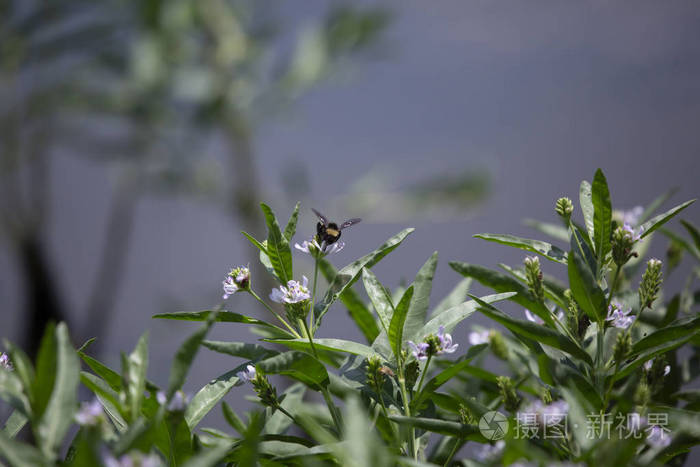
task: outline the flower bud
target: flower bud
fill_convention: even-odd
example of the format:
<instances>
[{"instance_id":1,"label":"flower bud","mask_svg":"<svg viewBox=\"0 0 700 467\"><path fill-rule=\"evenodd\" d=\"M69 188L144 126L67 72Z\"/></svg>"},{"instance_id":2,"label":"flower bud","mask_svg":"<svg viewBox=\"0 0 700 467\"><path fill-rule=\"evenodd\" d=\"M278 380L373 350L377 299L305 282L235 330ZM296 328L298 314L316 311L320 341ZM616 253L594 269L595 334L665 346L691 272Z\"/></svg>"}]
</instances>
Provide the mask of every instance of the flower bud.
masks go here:
<instances>
[{"instance_id":1,"label":"flower bud","mask_svg":"<svg viewBox=\"0 0 700 467\"><path fill-rule=\"evenodd\" d=\"M382 366L382 360L378 357L369 357L366 374L367 383L376 393L380 393L385 381L386 375L393 375L393 371L389 367Z\"/></svg>"},{"instance_id":2,"label":"flower bud","mask_svg":"<svg viewBox=\"0 0 700 467\"><path fill-rule=\"evenodd\" d=\"M647 266L642 278L639 289L639 294L640 308L651 308L658 295L662 281L662 262L657 259L651 259L647 262Z\"/></svg>"},{"instance_id":3,"label":"flower bud","mask_svg":"<svg viewBox=\"0 0 700 467\"><path fill-rule=\"evenodd\" d=\"M638 256L637 253L632 251L634 244L640 239L640 235L635 233L627 224L626 226L616 228L613 233L611 238L612 254L613 260L616 265L620 267L627 263L632 257Z\"/></svg>"},{"instance_id":4,"label":"flower bud","mask_svg":"<svg viewBox=\"0 0 700 467\"><path fill-rule=\"evenodd\" d=\"M572 335L579 335L579 318L580 314L578 306L576 302L570 289L565 289L564 295L567 301L566 318L566 325L568 329Z\"/></svg>"},{"instance_id":5,"label":"flower bud","mask_svg":"<svg viewBox=\"0 0 700 467\"><path fill-rule=\"evenodd\" d=\"M540 267L539 257L533 256L531 257L526 257L524 261L525 267L526 278L529 290L538 302L543 303L544 301L544 292L542 283L543 281L543 274Z\"/></svg>"},{"instance_id":6,"label":"flower bud","mask_svg":"<svg viewBox=\"0 0 700 467\"><path fill-rule=\"evenodd\" d=\"M549 389L545 387L542 387L540 394L540 398L542 402L546 405L547 405L551 404L553 400Z\"/></svg>"},{"instance_id":7,"label":"flower bud","mask_svg":"<svg viewBox=\"0 0 700 467\"><path fill-rule=\"evenodd\" d=\"M469 408L462 404L459 404L459 411L460 419L461 423L467 425L474 424L476 420Z\"/></svg>"},{"instance_id":8,"label":"flower bud","mask_svg":"<svg viewBox=\"0 0 700 467\"><path fill-rule=\"evenodd\" d=\"M650 389L648 385L644 379L642 379L636 389L634 396L634 404L641 406L645 406L649 403L651 394Z\"/></svg>"},{"instance_id":9,"label":"flower bud","mask_svg":"<svg viewBox=\"0 0 700 467\"><path fill-rule=\"evenodd\" d=\"M519 407L520 401L515 390L512 380L508 377L504 376L498 376L497 379L497 384L499 388L504 406L507 411L514 412Z\"/></svg>"},{"instance_id":10,"label":"flower bud","mask_svg":"<svg viewBox=\"0 0 700 467\"><path fill-rule=\"evenodd\" d=\"M271 408L275 408L279 407L279 401L277 397L276 390L270 383L265 375L263 375L261 371L256 371L255 377L251 381L254 389L263 405Z\"/></svg>"},{"instance_id":11,"label":"flower bud","mask_svg":"<svg viewBox=\"0 0 700 467\"><path fill-rule=\"evenodd\" d=\"M621 364L629 353L631 349L631 335L627 332L621 332L617 335L613 350L614 359L617 365Z\"/></svg>"},{"instance_id":12,"label":"flower bud","mask_svg":"<svg viewBox=\"0 0 700 467\"><path fill-rule=\"evenodd\" d=\"M556 203L555 208L556 213L560 216L566 221L568 222L574 209L573 203L568 197L563 197L558 199Z\"/></svg>"},{"instance_id":13,"label":"flower bud","mask_svg":"<svg viewBox=\"0 0 700 467\"><path fill-rule=\"evenodd\" d=\"M502 360L508 360L509 354L508 347L503 337L499 332L495 330L491 330L489 333L489 343L494 354L494 355Z\"/></svg>"}]
</instances>

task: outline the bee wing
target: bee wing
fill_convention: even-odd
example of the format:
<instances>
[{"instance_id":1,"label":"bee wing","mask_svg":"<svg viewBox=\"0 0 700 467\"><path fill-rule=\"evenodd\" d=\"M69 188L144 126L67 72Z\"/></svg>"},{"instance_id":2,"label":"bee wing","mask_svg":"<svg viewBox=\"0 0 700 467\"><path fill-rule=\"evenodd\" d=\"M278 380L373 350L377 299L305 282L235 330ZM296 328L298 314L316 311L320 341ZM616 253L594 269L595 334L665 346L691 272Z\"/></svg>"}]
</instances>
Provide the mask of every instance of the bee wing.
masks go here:
<instances>
[{"instance_id":1,"label":"bee wing","mask_svg":"<svg viewBox=\"0 0 700 467\"><path fill-rule=\"evenodd\" d=\"M341 230L345 228L349 227L360 222L362 220L359 218L354 218L347 220L341 224L340 229Z\"/></svg>"},{"instance_id":2,"label":"bee wing","mask_svg":"<svg viewBox=\"0 0 700 467\"><path fill-rule=\"evenodd\" d=\"M328 225L328 221L326 217L320 213L320 212L313 208L310 209L317 215L317 216L322 222L324 226L326 226Z\"/></svg>"}]
</instances>

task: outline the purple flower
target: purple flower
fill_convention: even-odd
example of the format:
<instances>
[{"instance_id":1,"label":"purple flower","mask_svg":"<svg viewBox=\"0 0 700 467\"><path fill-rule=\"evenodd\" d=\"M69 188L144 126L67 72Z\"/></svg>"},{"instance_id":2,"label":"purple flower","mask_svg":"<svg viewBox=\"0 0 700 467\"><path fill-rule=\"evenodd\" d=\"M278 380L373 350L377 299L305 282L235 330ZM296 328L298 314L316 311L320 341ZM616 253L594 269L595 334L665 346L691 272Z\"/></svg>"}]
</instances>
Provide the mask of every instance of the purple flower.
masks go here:
<instances>
[{"instance_id":1,"label":"purple flower","mask_svg":"<svg viewBox=\"0 0 700 467\"><path fill-rule=\"evenodd\" d=\"M612 326L622 329L626 329L636 320L636 316L630 314L632 310L630 308L625 311L619 303L613 302L608 309L608 314L605 321L612 321Z\"/></svg>"},{"instance_id":2,"label":"purple flower","mask_svg":"<svg viewBox=\"0 0 700 467\"><path fill-rule=\"evenodd\" d=\"M650 371L651 370L654 359L652 359L645 362L643 366L646 371ZM665 377L666 376L670 373L671 369L670 365L665 365L664 368L663 376Z\"/></svg>"},{"instance_id":3,"label":"purple flower","mask_svg":"<svg viewBox=\"0 0 700 467\"><path fill-rule=\"evenodd\" d=\"M224 292L223 299L227 299L231 295L240 290L245 290L249 288L250 280L250 273L248 267L237 267L239 268L232 269L223 282L223 286Z\"/></svg>"},{"instance_id":4,"label":"purple flower","mask_svg":"<svg viewBox=\"0 0 700 467\"><path fill-rule=\"evenodd\" d=\"M663 427L657 425L653 425L647 430L648 432L646 440L649 445L656 448L664 448L668 446L671 442L671 438Z\"/></svg>"},{"instance_id":5,"label":"purple flower","mask_svg":"<svg viewBox=\"0 0 700 467\"><path fill-rule=\"evenodd\" d=\"M408 341L409 346L412 348L412 354L416 359L421 360L426 360L428 357L429 344L424 342L416 344L412 341Z\"/></svg>"},{"instance_id":6,"label":"purple flower","mask_svg":"<svg viewBox=\"0 0 700 467\"><path fill-rule=\"evenodd\" d=\"M11 362L8 354L4 353L0 354L0 368L2 368L11 371L13 370L13 366Z\"/></svg>"},{"instance_id":7,"label":"purple flower","mask_svg":"<svg viewBox=\"0 0 700 467\"><path fill-rule=\"evenodd\" d=\"M453 344L452 337L449 333L444 333L444 326L440 325L437 336L439 340L440 344L437 354L448 353L454 353L459 345L457 343Z\"/></svg>"},{"instance_id":8,"label":"purple flower","mask_svg":"<svg viewBox=\"0 0 700 467\"><path fill-rule=\"evenodd\" d=\"M104 414L102 406L98 400L95 399L91 402L83 402L79 410L74 417L77 423L82 426L94 426L98 424Z\"/></svg>"},{"instance_id":9,"label":"purple flower","mask_svg":"<svg viewBox=\"0 0 700 467\"><path fill-rule=\"evenodd\" d=\"M323 256L339 252L345 247L345 243L341 241L335 242L329 245L322 241L322 245L319 245L315 237L308 241L303 241L301 245L297 243L295 244L295 248L305 253L313 255L315 250L320 251Z\"/></svg>"},{"instance_id":10,"label":"purple flower","mask_svg":"<svg viewBox=\"0 0 700 467\"><path fill-rule=\"evenodd\" d=\"M644 231L644 227L638 227L640 228L636 231L627 223L626 222L623 226L623 230L630 236L633 242L636 242L640 240L642 235Z\"/></svg>"},{"instance_id":11,"label":"purple flower","mask_svg":"<svg viewBox=\"0 0 700 467\"><path fill-rule=\"evenodd\" d=\"M256 376L256 370L254 366L250 364L246 366L245 370L237 372L237 378L244 383L249 382L255 378Z\"/></svg>"},{"instance_id":12,"label":"purple flower","mask_svg":"<svg viewBox=\"0 0 700 467\"><path fill-rule=\"evenodd\" d=\"M181 390L177 390L173 395L167 407L167 411L174 412L184 411L190 398L188 395ZM167 401L167 397L164 391L157 391L156 398L160 405L164 405Z\"/></svg>"},{"instance_id":13,"label":"purple flower","mask_svg":"<svg viewBox=\"0 0 700 467\"><path fill-rule=\"evenodd\" d=\"M468 338L470 345L477 345L487 343L489 342L489 336L490 330L485 330L483 331L474 331L469 333Z\"/></svg>"},{"instance_id":14,"label":"purple flower","mask_svg":"<svg viewBox=\"0 0 700 467\"><path fill-rule=\"evenodd\" d=\"M308 288L308 279L304 275L302 283L292 280L288 281L287 287L281 286L273 289L269 297L273 301L279 303L285 303L289 304L296 303L311 299L311 295Z\"/></svg>"},{"instance_id":15,"label":"purple flower","mask_svg":"<svg viewBox=\"0 0 700 467\"><path fill-rule=\"evenodd\" d=\"M533 322L537 324L543 324L544 322L540 317L534 314L529 310L525 308L524 312L527 320ZM564 312L563 311L559 311L556 316L559 321L563 320L564 316Z\"/></svg>"}]
</instances>

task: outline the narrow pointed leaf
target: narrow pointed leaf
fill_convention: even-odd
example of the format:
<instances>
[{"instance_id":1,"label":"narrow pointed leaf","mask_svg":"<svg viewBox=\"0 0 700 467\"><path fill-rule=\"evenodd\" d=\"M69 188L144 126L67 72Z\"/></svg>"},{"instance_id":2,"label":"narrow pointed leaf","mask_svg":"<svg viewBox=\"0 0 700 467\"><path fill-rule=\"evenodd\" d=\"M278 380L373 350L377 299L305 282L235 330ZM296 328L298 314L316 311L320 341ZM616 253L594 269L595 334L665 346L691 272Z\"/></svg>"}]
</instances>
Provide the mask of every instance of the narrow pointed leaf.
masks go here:
<instances>
[{"instance_id":1,"label":"narrow pointed leaf","mask_svg":"<svg viewBox=\"0 0 700 467\"><path fill-rule=\"evenodd\" d=\"M383 329L388 332L389 327L394 311L394 307L391 296L384 286L379 281L371 270L364 268L362 272L362 277L365 289L370 300L378 316Z\"/></svg>"},{"instance_id":2,"label":"narrow pointed leaf","mask_svg":"<svg viewBox=\"0 0 700 467\"><path fill-rule=\"evenodd\" d=\"M297 202L284 231L284 236L287 242L291 242L292 237L295 235L296 231L299 213L300 204L301 203Z\"/></svg>"},{"instance_id":3,"label":"narrow pointed leaf","mask_svg":"<svg viewBox=\"0 0 700 467\"><path fill-rule=\"evenodd\" d=\"M325 366L319 362L311 355L305 352L289 351L261 361L255 366L267 374L279 374L288 376L301 382L317 390L329 384L329 377Z\"/></svg>"},{"instance_id":4,"label":"narrow pointed leaf","mask_svg":"<svg viewBox=\"0 0 700 467\"><path fill-rule=\"evenodd\" d=\"M594 207L592 197L592 187L590 183L585 180L581 182L579 196L580 205L584 219L586 230L590 239L593 239L595 235L594 228Z\"/></svg>"},{"instance_id":5,"label":"narrow pointed leaf","mask_svg":"<svg viewBox=\"0 0 700 467\"><path fill-rule=\"evenodd\" d=\"M288 281L293 279L292 261L292 255L288 240L282 234L277 220L272 210L265 204L261 202L261 207L265 216L268 231L268 235L266 247L269 259L277 275L282 282L286 284Z\"/></svg>"},{"instance_id":6,"label":"narrow pointed leaf","mask_svg":"<svg viewBox=\"0 0 700 467\"><path fill-rule=\"evenodd\" d=\"M127 390L128 394L129 406L132 420L136 420L139 416L146 386L146 379L148 359L148 333L146 332L140 338L134 351L129 355L127 368L125 368L128 384Z\"/></svg>"},{"instance_id":7,"label":"narrow pointed leaf","mask_svg":"<svg viewBox=\"0 0 700 467\"><path fill-rule=\"evenodd\" d=\"M401 354L401 350L403 345L403 338L404 326L409 307L413 294L413 286L410 286L405 292L402 298L397 306L390 323L388 335L389 342L396 358L399 359Z\"/></svg>"},{"instance_id":8,"label":"narrow pointed leaf","mask_svg":"<svg viewBox=\"0 0 700 467\"><path fill-rule=\"evenodd\" d=\"M692 239L695 246L696 250L700 251L700 232L694 225L689 222L685 220L681 220L680 222L688 232Z\"/></svg>"},{"instance_id":9,"label":"narrow pointed leaf","mask_svg":"<svg viewBox=\"0 0 700 467\"><path fill-rule=\"evenodd\" d=\"M215 312L208 316L207 322L188 338L185 341L178 349L173 360L169 377L168 387L166 395L169 401L176 391L182 387L185 382L186 376L203 341L217 317L217 313Z\"/></svg>"},{"instance_id":10,"label":"narrow pointed leaf","mask_svg":"<svg viewBox=\"0 0 700 467\"><path fill-rule=\"evenodd\" d=\"M424 326L429 308L429 303L432 286L438 259L438 254L436 250L419 270L413 284L413 294L404 325L403 333L407 339L413 339L416 332Z\"/></svg>"},{"instance_id":11,"label":"narrow pointed leaf","mask_svg":"<svg viewBox=\"0 0 700 467\"><path fill-rule=\"evenodd\" d=\"M557 262L562 264L566 264L566 252L559 248L547 242L536 240L518 237L512 235L502 234L491 234L486 233L473 235L474 237L489 241L498 243L534 253L538 254L552 261Z\"/></svg>"},{"instance_id":12,"label":"narrow pointed leaf","mask_svg":"<svg viewBox=\"0 0 700 467\"><path fill-rule=\"evenodd\" d=\"M642 231L641 238L646 237L667 222L676 215L695 202L697 199L692 199L681 204L661 214L656 216L643 224L641 227Z\"/></svg>"},{"instance_id":13,"label":"narrow pointed leaf","mask_svg":"<svg viewBox=\"0 0 700 467\"><path fill-rule=\"evenodd\" d=\"M278 354L279 352L275 350L266 348L261 345L237 342L225 342L204 340L202 343L203 346L213 351L238 357L253 361L256 361L271 357Z\"/></svg>"},{"instance_id":14,"label":"narrow pointed leaf","mask_svg":"<svg viewBox=\"0 0 700 467\"><path fill-rule=\"evenodd\" d=\"M607 313L605 295L596 282L594 275L585 261L578 253L572 238L572 250L569 255L568 268L568 272L570 287L575 300L592 321L597 322L602 322Z\"/></svg>"},{"instance_id":15,"label":"narrow pointed leaf","mask_svg":"<svg viewBox=\"0 0 700 467\"><path fill-rule=\"evenodd\" d=\"M247 362L240 365L232 370L221 375L208 383L193 396L185 411L185 419L191 431L195 428L208 412L212 410L221 398L223 398L238 381L237 373L245 369Z\"/></svg>"},{"instance_id":16,"label":"narrow pointed leaf","mask_svg":"<svg viewBox=\"0 0 700 467\"><path fill-rule=\"evenodd\" d=\"M376 356L378 354L371 347L358 343L341 339L325 338L314 338L314 347L323 350L360 355L366 357ZM299 350L311 353L311 348L308 339L302 338L300 339L266 339L267 342L283 345L293 350Z\"/></svg>"},{"instance_id":17,"label":"narrow pointed leaf","mask_svg":"<svg viewBox=\"0 0 700 467\"><path fill-rule=\"evenodd\" d=\"M452 332L456 325L471 315L480 306L477 302L470 300L453 307L435 316L430 320L416 333L415 338L421 340L426 336L430 334L436 334L441 326L445 327L446 332ZM495 303L503 300L512 299L517 295L514 291L504 293L488 295L480 298L487 303Z\"/></svg>"},{"instance_id":18,"label":"narrow pointed leaf","mask_svg":"<svg viewBox=\"0 0 700 467\"><path fill-rule=\"evenodd\" d=\"M612 210L609 190L606 179L601 169L598 169L595 174L592 186L592 200L594 208L594 234L591 238L594 243L594 250L597 256L599 265L602 265L611 249Z\"/></svg>"},{"instance_id":19,"label":"narrow pointed leaf","mask_svg":"<svg viewBox=\"0 0 700 467\"><path fill-rule=\"evenodd\" d=\"M464 278L459 282L449 294L434 307L432 314L433 318L445 311L466 301L471 286L472 280L471 278Z\"/></svg>"},{"instance_id":20,"label":"narrow pointed leaf","mask_svg":"<svg viewBox=\"0 0 700 467\"><path fill-rule=\"evenodd\" d=\"M458 422L437 419L418 417L410 417L399 415L390 415L389 418L393 421L402 425L410 426L416 428L420 428L432 432L442 434L448 436L455 436L460 438L464 438L470 435L476 435L480 439L484 439L479 430L478 426L462 424Z\"/></svg>"}]
</instances>

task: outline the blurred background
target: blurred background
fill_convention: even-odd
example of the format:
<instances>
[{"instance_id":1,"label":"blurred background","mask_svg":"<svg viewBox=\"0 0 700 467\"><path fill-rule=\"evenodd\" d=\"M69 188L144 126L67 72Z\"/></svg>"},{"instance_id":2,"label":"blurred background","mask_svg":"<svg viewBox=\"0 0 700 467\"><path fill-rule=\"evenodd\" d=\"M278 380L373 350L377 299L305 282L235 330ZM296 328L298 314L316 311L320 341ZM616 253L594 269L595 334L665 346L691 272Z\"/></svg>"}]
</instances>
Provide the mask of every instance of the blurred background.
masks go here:
<instances>
[{"instance_id":1,"label":"blurred background","mask_svg":"<svg viewBox=\"0 0 700 467\"><path fill-rule=\"evenodd\" d=\"M222 279L231 267L250 262L254 287L265 298L271 285L241 230L264 236L258 202L265 201L285 220L298 200L303 203L297 242L314 233L313 206L334 220L361 216L364 222L344 232L345 250L329 259L339 268L371 250L405 226L418 228L405 243L374 269L380 280L392 287L408 281L434 250L441 252L433 295L434 305L461 279L446 264L454 259L494 267L499 263L522 264L522 252L471 238L474 233L491 232L543 238L522 222L527 217L555 223L554 201L562 195L578 200L578 185L600 166L608 177L614 207L625 209L647 204L671 187L679 188L669 204L697 197L700 160L700 6L694 1L585 2L453 1L294 2L213 0L0 0L0 335L33 349L46 321L67 320L76 346L93 336L98 338L91 351L118 367L118 351L129 351L145 328L151 332L151 380L164 384L174 350L195 327L186 323L151 320L155 313L209 308L220 302ZM192 392L239 362L202 350L188 383ZM360 339L340 304L327 315L320 335ZM212 338L250 341L256 338L243 326L220 324ZM260 317L264 311L247 296L233 296L226 304L231 310ZM455 340L465 344L470 325L488 323L476 315L455 332ZM669 278L670 292L677 290L686 264ZM309 271L312 263L300 253L294 257L299 271ZM667 244L660 236L650 248L662 258ZM233 389L228 402L241 405L244 389ZM695 205L683 217L697 224L700 214ZM561 276L563 269L544 263L545 272Z\"/></svg>"}]
</instances>

